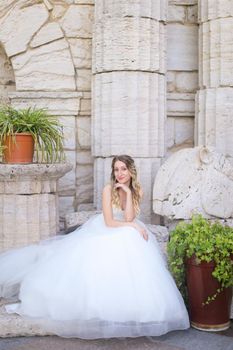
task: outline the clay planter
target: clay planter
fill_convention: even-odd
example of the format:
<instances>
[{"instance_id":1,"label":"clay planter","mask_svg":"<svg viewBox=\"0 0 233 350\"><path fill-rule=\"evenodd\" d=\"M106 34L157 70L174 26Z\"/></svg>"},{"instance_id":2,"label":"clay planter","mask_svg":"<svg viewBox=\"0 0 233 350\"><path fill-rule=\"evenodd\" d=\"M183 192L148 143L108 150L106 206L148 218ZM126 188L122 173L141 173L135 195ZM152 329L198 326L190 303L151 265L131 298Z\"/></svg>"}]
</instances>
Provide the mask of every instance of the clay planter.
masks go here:
<instances>
[{"instance_id":1,"label":"clay planter","mask_svg":"<svg viewBox=\"0 0 233 350\"><path fill-rule=\"evenodd\" d=\"M3 144L4 148L3 153L3 161L6 163L32 163L33 161L34 147L34 140L31 134L29 133L19 133L12 136L7 136Z\"/></svg>"},{"instance_id":2,"label":"clay planter","mask_svg":"<svg viewBox=\"0 0 233 350\"><path fill-rule=\"evenodd\" d=\"M219 282L212 275L215 266L213 262L202 262L198 265L194 256L186 260L186 273L188 293L189 305L190 319L192 327L200 330L211 331L218 331L227 329L230 325L230 310L232 295L232 288L225 288L221 293L217 295L216 299L212 301L207 305L203 305L209 296L214 295L220 286Z\"/></svg>"}]
</instances>

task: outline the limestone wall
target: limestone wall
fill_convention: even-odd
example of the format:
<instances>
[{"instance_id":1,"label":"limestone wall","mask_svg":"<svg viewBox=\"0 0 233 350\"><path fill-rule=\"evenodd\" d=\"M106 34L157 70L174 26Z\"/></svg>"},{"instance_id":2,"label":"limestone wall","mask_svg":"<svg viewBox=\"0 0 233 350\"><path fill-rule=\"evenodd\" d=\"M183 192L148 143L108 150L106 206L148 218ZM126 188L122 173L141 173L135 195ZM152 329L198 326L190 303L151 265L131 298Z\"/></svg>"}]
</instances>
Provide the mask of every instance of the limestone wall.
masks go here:
<instances>
[{"instance_id":1,"label":"limestone wall","mask_svg":"<svg viewBox=\"0 0 233 350\"><path fill-rule=\"evenodd\" d=\"M198 13L197 0L169 0L168 5L167 32L168 37L167 40L167 123L166 132L167 153L169 154L171 150L183 147L193 146L194 138L195 93L198 87L198 34L197 15Z\"/></svg>"},{"instance_id":2,"label":"limestone wall","mask_svg":"<svg viewBox=\"0 0 233 350\"><path fill-rule=\"evenodd\" d=\"M92 33L94 6L94 0L45 0L41 1L33 0L11 0L0 2L0 41L2 50L0 46L0 97L5 98L7 93L13 105L20 108L31 106L47 108L50 113L57 116L63 122L65 137L65 147L68 161L72 162L73 170L60 180L59 194L60 198L61 216L63 217L65 213L74 211L81 207L88 208L93 201L93 176L92 161L90 149L91 85L91 67ZM14 88L14 75L16 86ZM12 64L12 70L8 69Z\"/></svg>"},{"instance_id":3,"label":"limestone wall","mask_svg":"<svg viewBox=\"0 0 233 350\"><path fill-rule=\"evenodd\" d=\"M67 158L73 165L73 170L60 180L60 200L61 216L76 210L90 210L93 205L93 192L99 192L104 179L102 165L104 158L120 152L131 152L141 168L145 156L149 164L153 158L156 162L147 166L151 169L150 181L141 173L145 186L144 192L147 193L147 202L150 202L152 189L150 185L163 158L176 146L182 147L193 144L194 112L194 97L197 87L197 44L198 40L197 11L197 0L168 0L168 8L165 1L143 1L143 6L139 6L140 1L136 0L134 4L123 0L119 1L112 18L106 18L105 23L101 22L101 1L85 0L2 0L0 6L0 98L9 97L13 105L19 107L37 106L46 108L60 119L64 126ZM108 115L111 107L115 114L108 121L102 120L107 133L104 141L100 123L91 123L91 68L95 77L95 97L96 101L93 105L97 116ZM118 137L119 124L118 111L119 106L135 130L129 134L122 132L123 140ZM101 170L97 188L93 189L93 159L92 154L100 159L96 162L95 173ZM94 11L96 11L95 42L95 57L92 63L92 46ZM107 11L111 11L112 1L104 2ZM167 79L167 105L166 107L165 87ZM110 137L109 129L112 134L110 143L107 137ZM94 147L91 153L91 137ZM126 139L129 145L123 148ZM167 139L164 145L164 131ZM124 13L129 13L129 17L124 17Z\"/></svg>"}]
</instances>

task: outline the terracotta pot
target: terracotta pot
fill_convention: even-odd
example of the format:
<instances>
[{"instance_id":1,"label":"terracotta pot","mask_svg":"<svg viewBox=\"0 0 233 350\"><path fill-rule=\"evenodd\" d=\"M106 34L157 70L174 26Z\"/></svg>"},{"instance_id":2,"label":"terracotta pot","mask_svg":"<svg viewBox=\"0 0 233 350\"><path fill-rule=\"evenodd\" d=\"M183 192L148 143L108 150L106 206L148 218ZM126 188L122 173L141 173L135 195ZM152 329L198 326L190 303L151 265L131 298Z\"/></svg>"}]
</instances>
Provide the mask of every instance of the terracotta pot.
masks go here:
<instances>
[{"instance_id":1,"label":"terracotta pot","mask_svg":"<svg viewBox=\"0 0 233 350\"><path fill-rule=\"evenodd\" d=\"M6 147L3 151L3 161L6 163L32 163L33 159L34 149L34 140L31 134L29 133L18 133L13 136L7 136L3 144Z\"/></svg>"},{"instance_id":2,"label":"terracotta pot","mask_svg":"<svg viewBox=\"0 0 233 350\"><path fill-rule=\"evenodd\" d=\"M214 295L220 286L219 282L212 275L215 265L213 262L202 262L198 265L194 256L186 260L186 273L188 293L189 303L189 308L191 324L194 328L201 330L218 331L227 329L230 325L230 310L232 295L232 288L225 288L221 293L217 295L216 299L212 301L208 304L204 304L209 296Z\"/></svg>"}]
</instances>

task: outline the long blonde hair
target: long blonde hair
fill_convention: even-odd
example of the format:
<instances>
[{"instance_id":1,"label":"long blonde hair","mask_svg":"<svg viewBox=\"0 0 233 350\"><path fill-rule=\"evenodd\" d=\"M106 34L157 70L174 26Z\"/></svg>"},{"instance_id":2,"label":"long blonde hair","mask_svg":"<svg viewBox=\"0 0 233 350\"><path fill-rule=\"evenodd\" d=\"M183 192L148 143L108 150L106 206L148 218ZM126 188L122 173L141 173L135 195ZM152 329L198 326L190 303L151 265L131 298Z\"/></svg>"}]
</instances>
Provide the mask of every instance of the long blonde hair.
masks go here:
<instances>
[{"instance_id":1,"label":"long blonde hair","mask_svg":"<svg viewBox=\"0 0 233 350\"><path fill-rule=\"evenodd\" d=\"M141 187L137 179L137 172L136 167L134 161L130 156L126 155L118 155L113 158L111 168L112 168L111 175L112 200L112 205L116 207L116 208L120 208L120 198L119 193L114 186L117 182L115 177L114 170L115 162L120 161L124 163L129 171L131 176L131 179L129 187L131 190L132 194L132 198L134 209L137 215L140 211L141 191Z\"/></svg>"}]
</instances>

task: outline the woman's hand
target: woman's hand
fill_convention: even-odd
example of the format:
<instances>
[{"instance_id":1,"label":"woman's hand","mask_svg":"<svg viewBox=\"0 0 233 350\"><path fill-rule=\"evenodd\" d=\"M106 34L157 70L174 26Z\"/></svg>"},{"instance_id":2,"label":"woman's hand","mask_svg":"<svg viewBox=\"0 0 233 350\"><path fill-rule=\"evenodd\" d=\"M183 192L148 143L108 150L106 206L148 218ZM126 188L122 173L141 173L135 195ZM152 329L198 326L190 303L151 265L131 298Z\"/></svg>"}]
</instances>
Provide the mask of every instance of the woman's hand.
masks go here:
<instances>
[{"instance_id":1,"label":"woman's hand","mask_svg":"<svg viewBox=\"0 0 233 350\"><path fill-rule=\"evenodd\" d=\"M133 223L133 227L138 231L139 231L139 232L143 238L147 241L148 241L148 234L145 228L135 223Z\"/></svg>"},{"instance_id":2,"label":"woman's hand","mask_svg":"<svg viewBox=\"0 0 233 350\"><path fill-rule=\"evenodd\" d=\"M131 193L131 190L130 189L127 185L123 184L117 183L113 186L117 189L121 189L120 188L127 194L127 193Z\"/></svg>"}]
</instances>

